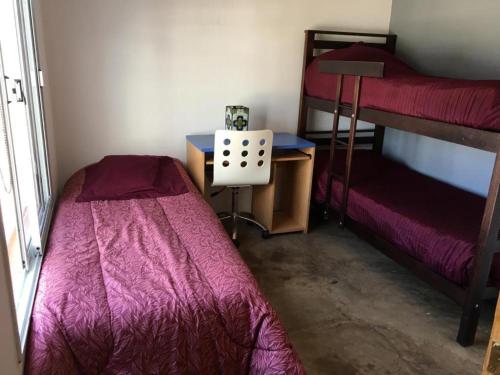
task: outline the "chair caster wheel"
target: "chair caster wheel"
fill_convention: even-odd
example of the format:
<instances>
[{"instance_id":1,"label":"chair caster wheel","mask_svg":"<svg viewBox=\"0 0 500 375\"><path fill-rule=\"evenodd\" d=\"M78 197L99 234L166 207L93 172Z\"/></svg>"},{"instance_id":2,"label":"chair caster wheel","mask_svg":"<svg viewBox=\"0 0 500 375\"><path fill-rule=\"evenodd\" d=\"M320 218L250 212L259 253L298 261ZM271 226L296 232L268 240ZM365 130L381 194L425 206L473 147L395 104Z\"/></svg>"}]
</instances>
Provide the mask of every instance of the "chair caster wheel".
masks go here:
<instances>
[{"instance_id":1,"label":"chair caster wheel","mask_svg":"<svg viewBox=\"0 0 500 375\"><path fill-rule=\"evenodd\" d=\"M328 210L325 210L324 212L323 210L322 217L324 221L328 221L329 219L329 214Z\"/></svg>"},{"instance_id":2,"label":"chair caster wheel","mask_svg":"<svg viewBox=\"0 0 500 375\"><path fill-rule=\"evenodd\" d=\"M270 234L268 230L263 231L261 233L261 237L264 239L268 239L270 238Z\"/></svg>"},{"instance_id":3,"label":"chair caster wheel","mask_svg":"<svg viewBox=\"0 0 500 375\"><path fill-rule=\"evenodd\" d=\"M240 245L240 241L237 239L233 239L232 241L234 245L235 245L238 249Z\"/></svg>"}]
</instances>

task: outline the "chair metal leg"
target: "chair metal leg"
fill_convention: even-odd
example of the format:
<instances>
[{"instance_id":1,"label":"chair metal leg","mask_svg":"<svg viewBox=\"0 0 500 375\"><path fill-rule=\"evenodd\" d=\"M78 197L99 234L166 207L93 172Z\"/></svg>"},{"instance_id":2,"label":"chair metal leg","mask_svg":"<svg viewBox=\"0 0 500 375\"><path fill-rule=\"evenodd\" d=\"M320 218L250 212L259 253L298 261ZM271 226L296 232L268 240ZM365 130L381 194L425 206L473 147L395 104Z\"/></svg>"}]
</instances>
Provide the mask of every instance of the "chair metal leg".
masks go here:
<instances>
[{"instance_id":1,"label":"chair metal leg","mask_svg":"<svg viewBox=\"0 0 500 375\"><path fill-rule=\"evenodd\" d=\"M250 212L240 212L239 214L246 217L250 218L255 219L255 216Z\"/></svg>"},{"instance_id":2,"label":"chair metal leg","mask_svg":"<svg viewBox=\"0 0 500 375\"><path fill-rule=\"evenodd\" d=\"M246 212L239 212L238 209L239 187L231 187L232 192L231 209L231 213L227 212L222 212L217 214L220 221L222 221L231 219L232 223L232 232L231 237L233 241L237 246L239 245L238 236L238 221L242 220L255 225L261 229L263 238L269 238L269 230L262 224L256 220L253 214Z\"/></svg>"},{"instance_id":3,"label":"chair metal leg","mask_svg":"<svg viewBox=\"0 0 500 375\"><path fill-rule=\"evenodd\" d=\"M239 219L255 225L261 229L261 232L262 238L266 239L270 237L270 234L268 229L262 224L256 220L252 217L246 216L248 215L239 214L238 217Z\"/></svg>"},{"instance_id":4,"label":"chair metal leg","mask_svg":"<svg viewBox=\"0 0 500 375\"><path fill-rule=\"evenodd\" d=\"M238 238L238 207L238 198L239 192L238 188L232 188L232 240L237 242Z\"/></svg>"},{"instance_id":5,"label":"chair metal leg","mask_svg":"<svg viewBox=\"0 0 500 375\"><path fill-rule=\"evenodd\" d=\"M217 213L218 218L221 222L222 221L233 218L232 217L232 214L228 212L219 212L221 213Z\"/></svg>"},{"instance_id":6,"label":"chair metal leg","mask_svg":"<svg viewBox=\"0 0 500 375\"><path fill-rule=\"evenodd\" d=\"M238 229L237 220L238 218L236 214L233 214L232 219L232 240L234 241L238 239Z\"/></svg>"},{"instance_id":7,"label":"chair metal leg","mask_svg":"<svg viewBox=\"0 0 500 375\"><path fill-rule=\"evenodd\" d=\"M246 215L240 214L237 216L242 220L244 220L254 224L260 228L261 230L266 231L268 230L265 226L254 219L250 217L249 217L245 214Z\"/></svg>"}]
</instances>

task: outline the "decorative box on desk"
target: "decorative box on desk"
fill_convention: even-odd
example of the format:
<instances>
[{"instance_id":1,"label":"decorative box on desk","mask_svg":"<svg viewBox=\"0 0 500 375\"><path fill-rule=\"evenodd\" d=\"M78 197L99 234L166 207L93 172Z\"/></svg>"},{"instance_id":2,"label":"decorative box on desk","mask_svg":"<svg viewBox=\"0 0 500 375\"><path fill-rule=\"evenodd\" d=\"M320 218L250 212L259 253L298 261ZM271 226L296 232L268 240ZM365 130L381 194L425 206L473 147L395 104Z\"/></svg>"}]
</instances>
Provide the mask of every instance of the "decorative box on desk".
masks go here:
<instances>
[{"instance_id":1,"label":"decorative box on desk","mask_svg":"<svg viewBox=\"0 0 500 375\"><path fill-rule=\"evenodd\" d=\"M270 183L268 185L254 186L252 197L252 212L256 219L267 227L271 234L308 231L308 224L315 150L315 144L289 133L275 133L273 141L273 152ZM207 176L213 168L214 134L209 135L193 135L187 136L187 167L192 179L207 201L210 201L210 182Z\"/></svg>"}]
</instances>

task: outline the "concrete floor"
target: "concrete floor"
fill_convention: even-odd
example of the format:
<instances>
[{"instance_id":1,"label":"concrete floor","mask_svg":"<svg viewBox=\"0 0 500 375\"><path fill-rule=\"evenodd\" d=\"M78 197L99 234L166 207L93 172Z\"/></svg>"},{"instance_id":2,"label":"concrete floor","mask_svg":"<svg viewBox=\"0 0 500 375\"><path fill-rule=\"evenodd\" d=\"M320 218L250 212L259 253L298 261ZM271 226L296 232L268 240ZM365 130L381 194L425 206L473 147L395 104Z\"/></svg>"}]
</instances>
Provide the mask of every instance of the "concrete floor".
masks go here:
<instances>
[{"instance_id":1,"label":"concrete floor","mask_svg":"<svg viewBox=\"0 0 500 375\"><path fill-rule=\"evenodd\" d=\"M480 371L491 325L494 307L490 305L484 309L475 347L463 348L454 342L461 310L455 303L436 291L347 230L341 230L334 224L327 223L312 229L309 235L297 234L276 236L263 241L255 228L242 225L240 252L254 274L264 292L278 313L299 355L309 374L337 374L341 375L364 374L429 374L478 375Z\"/></svg>"}]
</instances>

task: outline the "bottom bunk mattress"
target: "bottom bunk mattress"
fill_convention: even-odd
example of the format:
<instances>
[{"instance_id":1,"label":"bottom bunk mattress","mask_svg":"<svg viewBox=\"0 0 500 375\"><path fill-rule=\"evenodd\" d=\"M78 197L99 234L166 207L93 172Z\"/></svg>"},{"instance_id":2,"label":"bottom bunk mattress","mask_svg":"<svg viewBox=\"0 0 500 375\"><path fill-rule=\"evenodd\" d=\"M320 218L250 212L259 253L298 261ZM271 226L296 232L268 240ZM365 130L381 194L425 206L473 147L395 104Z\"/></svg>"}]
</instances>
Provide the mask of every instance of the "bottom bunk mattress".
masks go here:
<instances>
[{"instance_id":1,"label":"bottom bunk mattress","mask_svg":"<svg viewBox=\"0 0 500 375\"><path fill-rule=\"evenodd\" d=\"M421 262L436 273L461 286L467 286L470 280L475 249L485 204L485 198L464 191L423 175L371 151L357 149L354 153L351 172L351 188L349 194L347 213L352 220L363 225ZM316 158L313 196L316 203L324 202L327 182L328 152L319 152ZM332 186L331 206L339 210L343 186L339 179L334 179ZM335 174L342 174L345 167L346 151L340 150L337 155L334 165ZM491 275L491 282L500 287L500 257L495 257Z\"/></svg>"},{"instance_id":2,"label":"bottom bunk mattress","mask_svg":"<svg viewBox=\"0 0 500 375\"><path fill-rule=\"evenodd\" d=\"M192 185L180 163L176 161L177 175L187 187L185 193L148 199L133 199L110 201L75 202L85 180L85 171L78 172L66 184L55 215L43 264L32 317L26 360L26 374L181 374L303 373L303 369L276 314L259 290L256 282L211 209Z\"/></svg>"}]
</instances>

